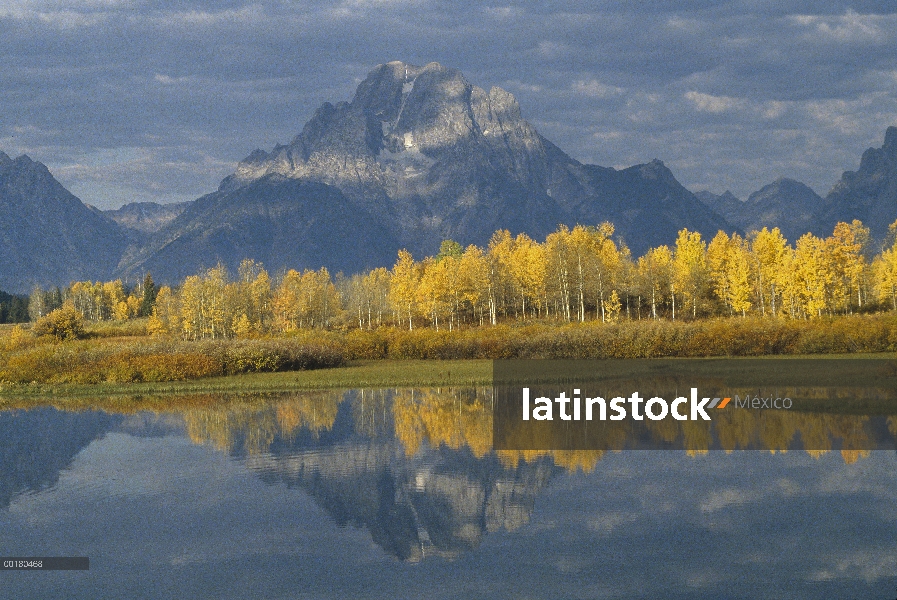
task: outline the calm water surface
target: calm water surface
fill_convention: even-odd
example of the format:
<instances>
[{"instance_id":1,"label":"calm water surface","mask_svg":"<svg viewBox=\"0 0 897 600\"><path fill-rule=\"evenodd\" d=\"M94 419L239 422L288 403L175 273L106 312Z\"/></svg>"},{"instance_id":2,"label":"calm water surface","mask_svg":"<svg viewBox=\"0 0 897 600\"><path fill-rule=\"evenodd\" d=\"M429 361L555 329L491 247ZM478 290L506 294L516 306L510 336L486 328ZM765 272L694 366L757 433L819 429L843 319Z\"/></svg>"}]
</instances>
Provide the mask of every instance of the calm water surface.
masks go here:
<instances>
[{"instance_id":1,"label":"calm water surface","mask_svg":"<svg viewBox=\"0 0 897 600\"><path fill-rule=\"evenodd\" d=\"M90 556L89 572L0 572L0 598L31 598L846 598L893 600L897 595L897 456L892 450L865 453L743 452L690 455L671 451L635 451L616 453L495 453L490 446L489 390L330 391L249 398L182 398L167 412L128 408L69 412L48 408L0 411L0 554L7 556Z\"/></svg>"}]
</instances>

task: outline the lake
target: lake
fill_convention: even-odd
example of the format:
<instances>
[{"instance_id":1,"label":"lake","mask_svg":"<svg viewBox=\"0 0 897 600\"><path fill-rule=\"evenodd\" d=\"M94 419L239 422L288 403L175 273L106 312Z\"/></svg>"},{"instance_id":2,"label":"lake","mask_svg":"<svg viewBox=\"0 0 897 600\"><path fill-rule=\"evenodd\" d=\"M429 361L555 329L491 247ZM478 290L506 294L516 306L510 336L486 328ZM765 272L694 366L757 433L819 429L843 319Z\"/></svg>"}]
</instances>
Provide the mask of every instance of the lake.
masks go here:
<instances>
[{"instance_id":1,"label":"lake","mask_svg":"<svg viewBox=\"0 0 897 600\"><path fill-rule=\"evenodd\" d=\"M617 452L498 451L491 449L491 388L366 390L120 400L98 399L81 411L67 411L49 406L0 411L0 553L4 556L88 556L89 571L3 571L0 589L3 598L481 598L848 598L893 600L897 595L897 454L894 450L806 452L636 450Z\"/></svg>"}]
</instances>

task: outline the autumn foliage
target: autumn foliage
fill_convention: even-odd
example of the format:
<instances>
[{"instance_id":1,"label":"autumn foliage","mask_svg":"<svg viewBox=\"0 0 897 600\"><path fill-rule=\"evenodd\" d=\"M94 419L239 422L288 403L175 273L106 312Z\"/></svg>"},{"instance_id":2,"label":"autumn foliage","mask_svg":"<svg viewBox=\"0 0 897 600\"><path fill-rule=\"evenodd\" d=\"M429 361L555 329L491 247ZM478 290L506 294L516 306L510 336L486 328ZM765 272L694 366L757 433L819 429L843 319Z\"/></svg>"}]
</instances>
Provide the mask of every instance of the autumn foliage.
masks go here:
<instances>
[{"instance_id":1,"label":"autumn foliage","mask_svg":"<svg viewBox=\"0 0 897 600\"><path fill-rule=\"evenodd\" d=\"M273 278L260 263L245 259L235 275L220 265L186 278L180 285L156 287L149 275L130 289L121 282L75 282L63 290L33 292L29 309L34 322L30 333L20 328L0 343L0 381L33 382L167 381L217 375L337 366L347 359L558 358L617 358L897 351L897 223L891 226L891 240L876 254L863 223L839 223L827 239L806 234L791 245L777 229L756 231L744 237L721 231L708 242L700 234L683 229L672 246L658 246L635 259L608 222L594 227L560 227L542 242L506 231L496 231L486 248L444 241L437 255L419 260L401 250L393 267L333 278L327 270L289 270Z\"/></svg>"}]
</instances>

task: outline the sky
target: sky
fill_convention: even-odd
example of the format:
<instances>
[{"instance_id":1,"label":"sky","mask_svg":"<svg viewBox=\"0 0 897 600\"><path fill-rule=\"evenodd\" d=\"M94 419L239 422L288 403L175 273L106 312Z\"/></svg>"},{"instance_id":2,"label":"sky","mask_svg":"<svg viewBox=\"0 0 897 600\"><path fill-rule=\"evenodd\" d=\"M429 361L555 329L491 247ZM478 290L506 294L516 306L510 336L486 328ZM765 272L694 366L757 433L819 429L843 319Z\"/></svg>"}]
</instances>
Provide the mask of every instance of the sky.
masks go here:
<instances>
[{"instance_id":1,"label":"sky","mask_svg":"<svg viewBox=\"0 0 897 600\"><path fill-rule=\"evenodd\" d=\"M86 202L105 209L136 201L189 201L212 191L253 150L291 141L321 103L351 99L357 85L375 65L397 59L418 65L433 61L460 69L470 83L487 89L497 85L516 95L524 116L546 137L579 161L620 168L660 158L689 190L731 191L742 199L781 176L801 180L824 196L845 170L855 170L866 147L881 147L886 127L897 124L897 5L891 0L795 2L791 0L527 2L475 3L461 0L219 1L169 2L134 0L0 0L0 149L13 157L23 153L46 164L61 183Z\"/></svg>"}]
</instances>

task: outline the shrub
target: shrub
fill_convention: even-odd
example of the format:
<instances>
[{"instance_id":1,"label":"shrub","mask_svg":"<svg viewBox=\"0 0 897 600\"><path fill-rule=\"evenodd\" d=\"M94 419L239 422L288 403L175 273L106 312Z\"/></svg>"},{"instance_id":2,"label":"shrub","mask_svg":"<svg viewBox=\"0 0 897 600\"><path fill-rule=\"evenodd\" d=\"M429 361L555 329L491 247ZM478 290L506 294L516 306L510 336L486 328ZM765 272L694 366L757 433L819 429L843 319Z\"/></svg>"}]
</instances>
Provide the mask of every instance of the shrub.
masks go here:
<instances>
[{"instance_id":1,"label":"shrub","mask_svg":"<svg viewBox=\"0 0 897 600\"><path fill-rule=\"evenodd\" d=\"M72 306L65 306L51 312L45 316L37 320L33 328L34 334L38 336L50 336L54 337L58 340L72 340L84 337L84 328L83 319L80 313Z\"/></svg>"}]
</instances>

